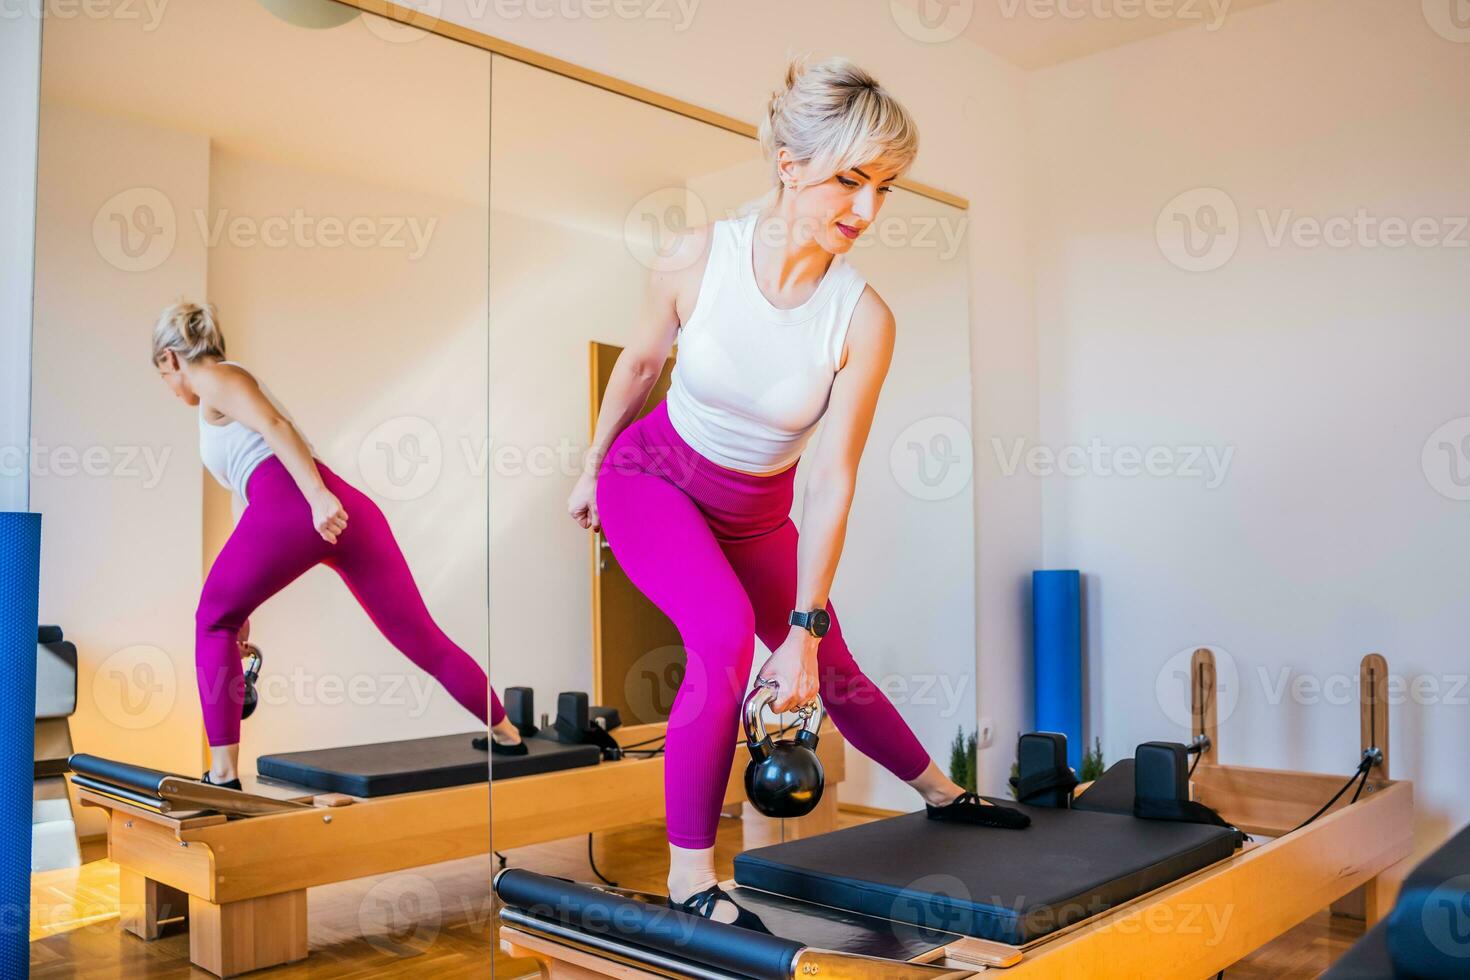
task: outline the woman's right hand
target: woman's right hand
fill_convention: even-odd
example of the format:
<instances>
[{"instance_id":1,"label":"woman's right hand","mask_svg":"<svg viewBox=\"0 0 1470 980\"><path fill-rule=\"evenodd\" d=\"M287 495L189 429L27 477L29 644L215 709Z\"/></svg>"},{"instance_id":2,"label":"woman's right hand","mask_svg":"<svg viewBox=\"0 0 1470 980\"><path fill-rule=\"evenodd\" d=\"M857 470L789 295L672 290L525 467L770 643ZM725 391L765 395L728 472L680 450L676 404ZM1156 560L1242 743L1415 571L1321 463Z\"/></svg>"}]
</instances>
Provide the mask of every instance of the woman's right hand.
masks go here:
<instances>
[{"instance_id":1,"label":"woman's right hand","mask_svg":"<svg viewBox=\"0 0 1470 980\"><path fill-rule=\"evenodd\" d=\"M322 487L309 496L308 500L313 524L318 534L329 543L335 545L347 526L348 516L337 497L326 488Z\"/></svg>"},{"instance_id":2,"label":"woman's right hand","mask_svg":"<svg viewBox=\"0 0 1470 980\"><path fill-rule=\"evenodd\" d=\"M596 501L597 477L595 473L584 472L575 485L568 500L568 511L573 520L585 529L600 531L600 523Z\"/></svg>"}]
</instances>

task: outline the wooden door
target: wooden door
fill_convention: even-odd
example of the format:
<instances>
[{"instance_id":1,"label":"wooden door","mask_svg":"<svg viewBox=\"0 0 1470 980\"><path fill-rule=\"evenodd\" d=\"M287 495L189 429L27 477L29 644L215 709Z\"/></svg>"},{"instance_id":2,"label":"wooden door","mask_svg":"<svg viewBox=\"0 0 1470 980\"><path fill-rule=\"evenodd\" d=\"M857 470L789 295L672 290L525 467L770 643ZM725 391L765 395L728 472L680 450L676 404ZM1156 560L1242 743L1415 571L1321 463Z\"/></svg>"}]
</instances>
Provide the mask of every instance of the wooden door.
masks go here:
<instances>
[{"instance_id":1,"label":"wooden door","mask_svg":"<svg viewBox=\"0 0 1470 980\"><path fill-rule=\"evenodd\" d=\"M684 650L677 628L627 578L601 533L592 534L591 557L594 676L593 704L617 707L625 725L666 721L685 668ZM598 413L620 346L590 342L591 426L594 430ZM668 389L674 358L670 357L639 416L646 415L663 400Z\"/></svg>"}]
</instances>

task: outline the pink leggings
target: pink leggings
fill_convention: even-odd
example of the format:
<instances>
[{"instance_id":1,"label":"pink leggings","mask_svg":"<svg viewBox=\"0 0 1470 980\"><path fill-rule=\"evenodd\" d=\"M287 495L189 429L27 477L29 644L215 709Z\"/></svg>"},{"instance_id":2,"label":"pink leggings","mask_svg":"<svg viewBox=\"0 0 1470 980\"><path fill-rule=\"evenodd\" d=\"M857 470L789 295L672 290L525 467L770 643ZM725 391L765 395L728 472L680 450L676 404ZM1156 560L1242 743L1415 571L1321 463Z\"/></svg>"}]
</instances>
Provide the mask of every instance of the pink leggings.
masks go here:
<instances>
[{"instance_id":1,"label":"pink leggings","mask_svg":"<svg viewBox=\"0 0 1470 980\"><path fill-rule=\"evenodd\" d=\"M196 673L210 746L238 743L244 682L236 636L243 623L262 603L319 563L336 571L382 634L416 665L440 681L452 697L484 723L487 718L487 696L491 723L498 724L505 714L479 664L442 632L432 619L383 514L371 500L318 462L317 466L328 488L340 499L350 521L335 546L326 542L315 531L307 502L281 462L274 456L260 463L248 479L248 506L207 576L196 615Z\"/></svg>"},{"instance_id":2,"label":"pink leggings","mask_svg":"<svg viewBox=\"0 0 1470 980\"><path fill-rule=\"evenodd\" d=\"M687 655L686 672L672 708L666 743L665 785L668 839L673 845L697 849L712 846L736 745L740 708L753 662L755 637L773 651L786 639L797 590L797 530L790 518L795 467L773 477L744 474L707 461L679 437L662 404L615 439L598 475L597 504L603 531L624 573L679 629ZM929 757L889 700L856 666L834 613L831 628L817 649L821 703L847 741L902 780L916 779L929 766Z\"/></svg>"}]
</instances>

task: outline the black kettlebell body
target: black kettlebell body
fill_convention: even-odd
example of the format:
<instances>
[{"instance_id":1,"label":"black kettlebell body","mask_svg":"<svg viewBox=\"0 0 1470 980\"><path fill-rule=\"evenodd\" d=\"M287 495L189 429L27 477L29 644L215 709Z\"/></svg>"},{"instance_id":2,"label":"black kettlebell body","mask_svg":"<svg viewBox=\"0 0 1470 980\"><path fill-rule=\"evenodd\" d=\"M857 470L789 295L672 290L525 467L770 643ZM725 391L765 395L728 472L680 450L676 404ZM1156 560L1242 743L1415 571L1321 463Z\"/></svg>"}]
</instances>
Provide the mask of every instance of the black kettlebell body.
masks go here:
<instances>
[{"instance_id":1,"label":"black kettlebell body","mask_svg":"<svg viewBox=\"0 0 1470 980\"><path fill-rule=\"evenodd\" d=\"M746 698L743 713L746 742L752 757L745 771L745 787L747 796L758 811L768 817L783 819L800 817L812 812L820 801L824 790L825 774L816 752L821 713L817 706L805 712L805 725L794 738L772 739L760 723L761 710L775 697L774 687L764 683L757 686Z\"/></svg>"}]
</instances>

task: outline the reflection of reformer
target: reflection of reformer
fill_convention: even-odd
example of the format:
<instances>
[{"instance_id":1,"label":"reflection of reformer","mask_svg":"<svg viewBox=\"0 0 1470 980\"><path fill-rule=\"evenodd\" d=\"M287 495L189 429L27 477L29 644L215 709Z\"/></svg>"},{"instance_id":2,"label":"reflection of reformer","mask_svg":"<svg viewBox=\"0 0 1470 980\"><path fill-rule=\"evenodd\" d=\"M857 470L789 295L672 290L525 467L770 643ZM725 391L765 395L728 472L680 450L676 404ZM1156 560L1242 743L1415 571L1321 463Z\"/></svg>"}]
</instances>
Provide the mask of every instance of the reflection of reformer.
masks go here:
<instances>
[{"instance_id":1,"label":"reflection of reformer","mask_svg":"<svg viewBox=\"0 0 1470 980\"><path fill-rule=\"evenodd\" d=\"M311 808L310 804L243 792L164 772L118 762L86 754L74 754L69 761L74 785L98 795L145 808L160 815L183 815L208 810L230 817L245 817Z\"/></svg>"},{"instance_id":2,"label":"reflection of reformer","mask_svg":"<svg viewBox=\"0 0 1470 980\"><path fill-rule=\"evenodd\" d=\"M487 853L489 787L486 781L363 799L282 783L261 783L257 793L236 791L168 773L81 754L71 757L72 780L81 803L108 810L109 856L120 868L121 927L145 940L157 939L166 921L187 918L192 963L222 978L307 957L307 888L315 886ZM450 736L468 748L468 736Z\"/></svg>"},{"instance_id":3,"label":"reflection of reformer","mask_svg":"<svg viewBox=\"0 0 1470 980\"><path fill-rule=\"evenodd\" d=\"M81 865L81 854L65 781L66 760L73 753L69 721L77 706L77 651L75 645L65 640L60 626L39 626L36 654L34 766L32 821L31 871L38 872Z\"/></svg>"},{"instance_id":4,"label":"reflection of reformer","mask_svg":"<svg viewBox=\"0 0 1470 980\"><path fill-rule=\"evenodd\" d=\"M513 956L534 957L549 978L648 980L661 977L781 980L810 976L958 979L983 974L1021 978L1212 976L1308 917L1362 887L1369 924L1385 912L1391 886L1379 875L1409 854L1412 834L1412 787L1388 777L1387 669L1382 656L1366 656L1361 665L1361 760L1354 778L1219 765L1214 659L1201 649L1192 662L1193 746L1151 742L1078 793L1055 736L1030 737L1018 781L1032 825L1024 831L989 831L938 823L910 814L746 852L735 860L735 881L723 884L734 900L757 914L772 936L691 916L631 896L510 868L496 876L502 947ZM1238 830L1261 838L1238 847Z\"/></svg>"},{"instance_id":5,"label":"reflection of reformer","mask_svg":"<svg viewBox=\"0 0 1470 980\"><path fill-rule=\"evenodd\" d=\"M72 781L81 803L108 810L109 856L120 868L122 927L144 939L156 939L166 920L188 919L192 963L224 977L307 957L307 888L487 853L491 842L489 753L472 747L472 733L383 743L312 750L259 757L252 792L235 791L182 776L84 755L72 756ZM497 847L510 847L621 827L662 815L663 757L648 748L662 741L665 725L623 726L612 733L624 758L599 765L597 747L535 738L530 757L493 759ZM538 761L542 747L590 755L590 765L502 779L502 765ZM841 781L843 742L834 730L823 738L821 752L831 785ZM835 806L784 826L787 835L835 825ZM760 827L747 820L747 840L781 833L781 823L762 819ZM740 800L744 762L735 759L725 800Z\"/></svg>"}]
</instances>

